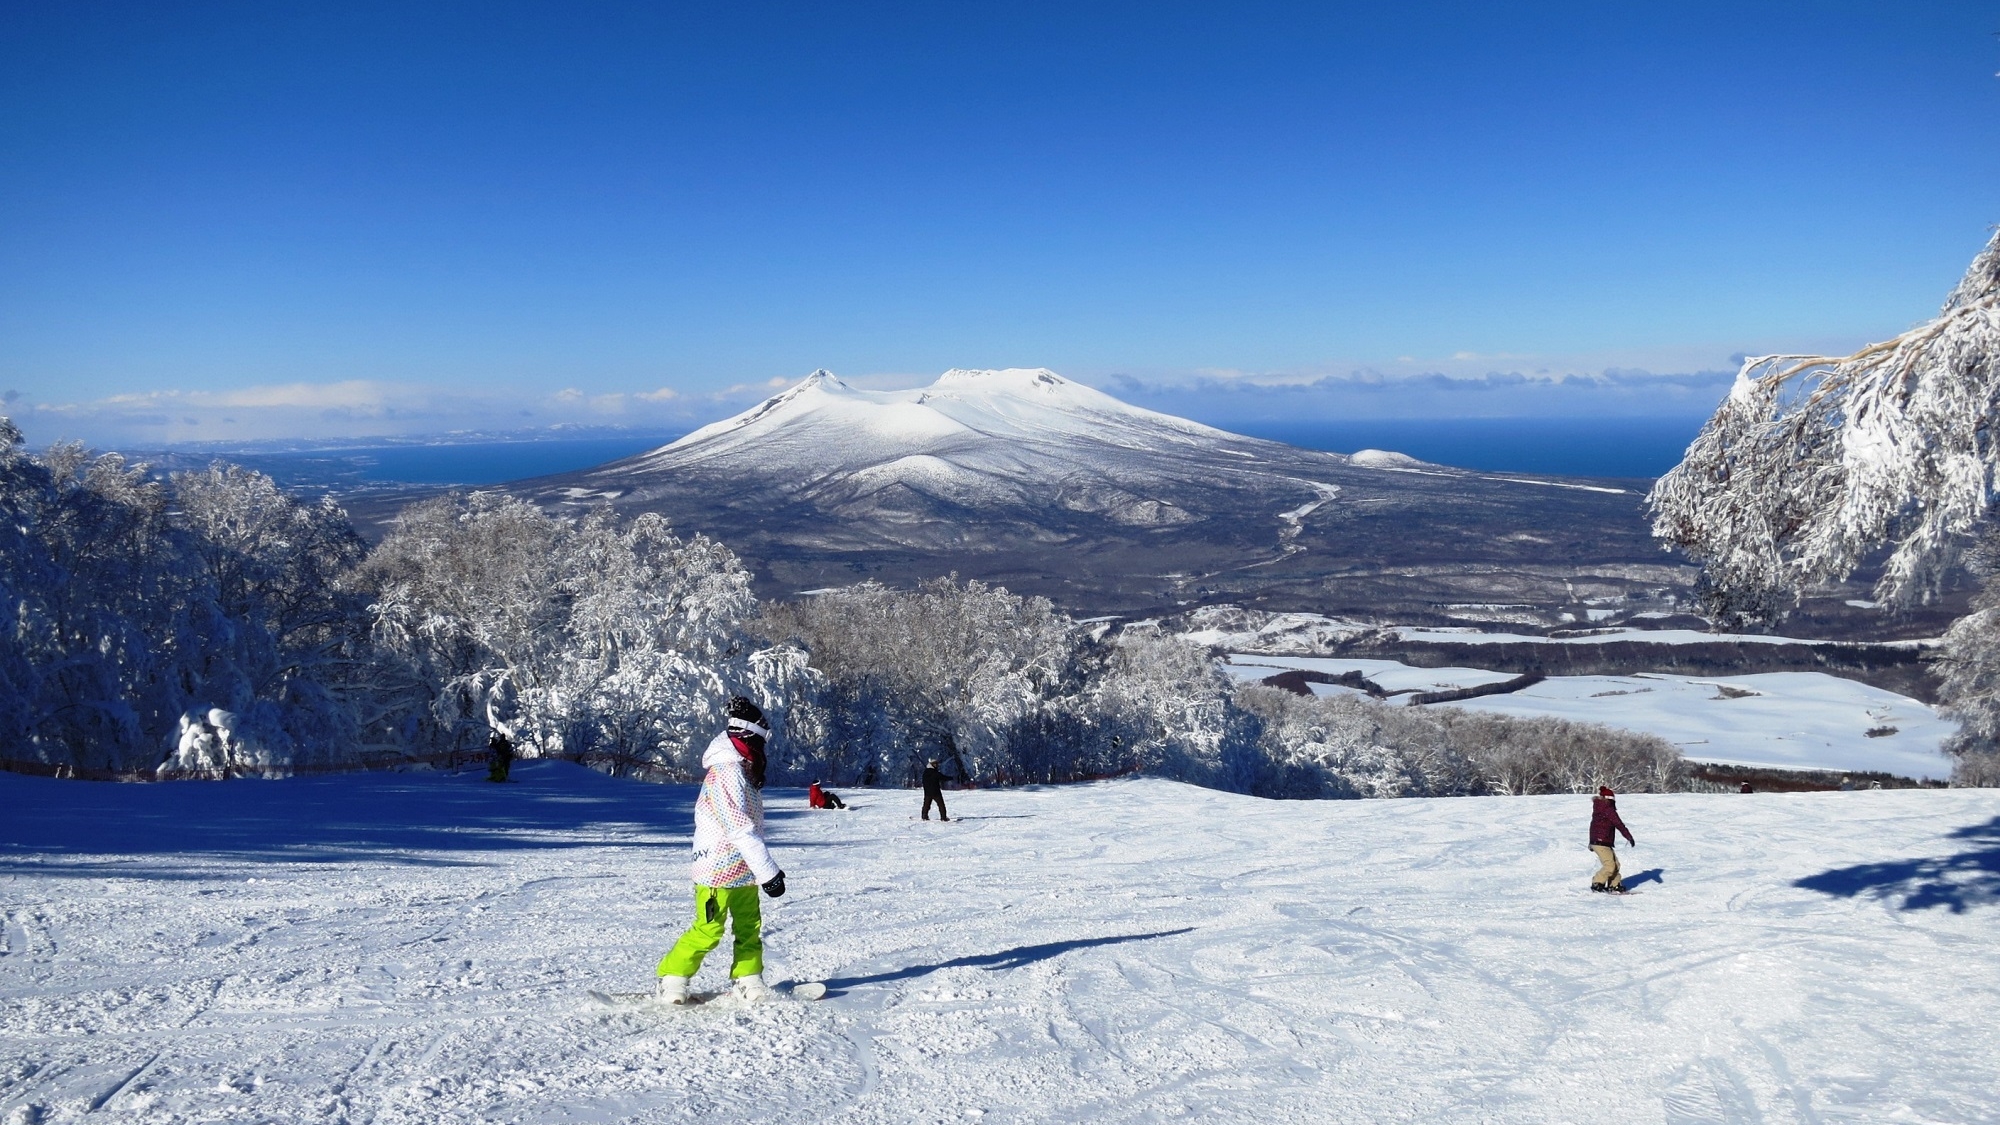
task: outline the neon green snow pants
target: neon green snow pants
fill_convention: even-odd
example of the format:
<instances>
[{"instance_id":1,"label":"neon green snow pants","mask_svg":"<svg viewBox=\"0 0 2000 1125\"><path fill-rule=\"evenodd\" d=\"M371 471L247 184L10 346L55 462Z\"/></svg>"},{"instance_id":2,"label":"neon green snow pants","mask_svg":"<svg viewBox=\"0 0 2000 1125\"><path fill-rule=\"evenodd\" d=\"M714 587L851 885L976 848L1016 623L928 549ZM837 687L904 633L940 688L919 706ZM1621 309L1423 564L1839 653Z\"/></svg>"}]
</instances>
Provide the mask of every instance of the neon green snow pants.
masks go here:
<instances>
[{"instance_id":1,"label":"neon green snow pants","mask_svg":"<svg viewBox=\"0 0 2000 1125\"><path fill-rule=\"evenodd\" d=\"M763 966L761 932L761 912L757 886L719 888L696 884L694 888L695 921L658 964L657 975L693 978L706 956L721 943L725 917L729 918L734 939L733 957L730 975L732 979L761 973Z\"/></svg>"}]
</instances>

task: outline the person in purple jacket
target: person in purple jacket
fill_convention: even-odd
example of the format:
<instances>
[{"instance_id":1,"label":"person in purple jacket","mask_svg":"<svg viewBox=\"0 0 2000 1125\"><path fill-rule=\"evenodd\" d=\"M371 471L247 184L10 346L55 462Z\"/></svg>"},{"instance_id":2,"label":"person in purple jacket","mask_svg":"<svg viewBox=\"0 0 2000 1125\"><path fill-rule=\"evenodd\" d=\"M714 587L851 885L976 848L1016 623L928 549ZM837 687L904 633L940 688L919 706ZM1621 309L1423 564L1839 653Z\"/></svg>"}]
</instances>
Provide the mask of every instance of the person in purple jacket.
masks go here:
<instances>
[{"instance_id":1,"label":"person in purple jacket","mask_svg":"<svg viewBox=\"0 0 2000 1125\"><path fill-rule=\"evenodd\" d=\"M1615 838L1617 833L1623 833L1628 844L1635 844L1632 835L1621 819L1616 807L1614 790L1601 786L1594 801L1589 834L1590 848L1599 861L1600 867L1590 880L1592 892L1625 893L1615 852Z\"/></svg>"}]
</instances>

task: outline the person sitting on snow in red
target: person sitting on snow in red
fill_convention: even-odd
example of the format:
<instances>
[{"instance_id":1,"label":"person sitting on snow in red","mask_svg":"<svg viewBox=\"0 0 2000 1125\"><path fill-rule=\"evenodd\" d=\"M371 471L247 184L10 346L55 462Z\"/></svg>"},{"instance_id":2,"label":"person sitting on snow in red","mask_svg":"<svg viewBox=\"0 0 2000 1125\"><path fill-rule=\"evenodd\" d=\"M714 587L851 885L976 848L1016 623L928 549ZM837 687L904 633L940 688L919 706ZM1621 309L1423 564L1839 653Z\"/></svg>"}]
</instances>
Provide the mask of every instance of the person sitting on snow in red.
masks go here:
<instances>
[{"instance_id":1,"label":"person sitting on snow in red","mask_svg":"<svg viewBox=\"0 0 2000 1125\"><path fill-rule=\"evenodd\" d=\"M821 809L844 809L848 806L832 791L823 789L819 781L815 781L810 784L808 795L808 803L810 808Z\"/></svg>"},{"instance_id":2,"label":"person sitting on snow in red","mask_svg":"<svg viewBox=\"0 0 2000 1125\"><path fill-rule=\"evenodd\" d=\"M1615 792L1608 787L1600 787L1594 802L1589 835L1590 847L1600 863L1599 870L1592 876L1591 887L1592 892L1625 893L1615 852L1616 833L1623 833L1628 844L1636 844L1632 835L1620 817L1615 804Z\"/></svg>"}]
</instances>

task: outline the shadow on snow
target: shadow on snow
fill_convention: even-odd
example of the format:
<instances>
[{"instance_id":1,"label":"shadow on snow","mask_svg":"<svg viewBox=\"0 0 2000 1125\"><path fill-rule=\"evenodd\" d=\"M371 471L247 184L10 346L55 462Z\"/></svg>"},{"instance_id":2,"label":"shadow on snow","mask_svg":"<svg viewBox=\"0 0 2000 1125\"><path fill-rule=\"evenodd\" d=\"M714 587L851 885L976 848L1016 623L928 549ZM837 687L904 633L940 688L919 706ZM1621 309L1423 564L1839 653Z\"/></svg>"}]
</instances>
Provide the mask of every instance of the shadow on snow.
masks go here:
<instances>
[{"instance_id":1,"label":"shadow on snow","mask_svg":"<svg viewBox=\"0 0 2000 1125\"><path fill-rule=\"evenodd\" d=\"M619 846L685 852L691 833L695 787L609 778L568 762L517 761L512 783L496 786L477 773L372 772L283 780L190 781L149 784L67 781L0 773L0 875L209 879L213 871L179 868L162 860L332 863L362 860L437 867L479 865L476 852L590 847L616 840ZM780 821L802 814L792 809L771 809L766 819Z\"/></svg>"},{"instance_id":2,"label":"shadow on snow","mask_svg":"<svg viewBox=\"0 0 2000 1125\"><path fill-rule=\"evenodd\" d=\"M1794 885L1825 894L1850 898L1867 897L1885 900L1900 900L1902 910L1918 910L1941 906L1960 914L1970 905L2000 901L2000 816L1984 823L1966 826L1951 832L1947 838L1966 841L1970 846L1954 854L1928 858L1865 864L1836 869L1797 880Z\"/></svg>"},{"instance_id":3,"label":"shadow on snow","mask_svg":"<svg viewBox=\"0 0 2000 1125\"><path fill-rule=\"evenodd\" d=\"M1013 969L1052 958L1073 950L1161 938L1191 932L1196 927L1182 927L1177 929L1028 945L989 954L970 955L936 963L916 965L897 970L860 977L830 979L825 982L829 998L853 987L904 980L926 975L944 969L959 967L977 967L992 971Z\"/></svg>"},{"instance_id":4,"label":"shadow on snow","mask_svg":"<svg viewBox=\"0 0 2000 1125\"><path fill-rule=\"evenodd\" d=\"M1633 875L1621 877L1622 885L1629 889L1635 886L1649 882L1663 884L1664 868L1652 868Z\"/></svg>"}]
</instances>

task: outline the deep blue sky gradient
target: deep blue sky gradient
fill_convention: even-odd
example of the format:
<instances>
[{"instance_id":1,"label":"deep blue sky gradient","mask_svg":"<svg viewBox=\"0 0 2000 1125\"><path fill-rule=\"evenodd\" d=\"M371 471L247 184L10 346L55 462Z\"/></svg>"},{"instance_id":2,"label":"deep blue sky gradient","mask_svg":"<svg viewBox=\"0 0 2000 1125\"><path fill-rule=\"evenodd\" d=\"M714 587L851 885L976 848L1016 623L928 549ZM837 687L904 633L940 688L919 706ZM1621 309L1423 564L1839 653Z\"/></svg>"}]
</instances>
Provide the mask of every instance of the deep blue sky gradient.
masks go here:
<instances>
[{"instance_id":1,"label":"deep blue sky gradient","mask_svg":"<svg viewBox=\"0 0 2000 1125\"><path fill-rule=\"evenodd\" d=\"M1718 372L1740 351L1852 348L1931 314L2000 214L2000 3L1539 4L286 4L12 3L0 9L0 378L31 435L223 436L264 426L333 433L564 420L553 393L573 387L601 421L703 421L821 365L862 380L927 377L950 366L1045 366L1186 413L1566 413L1601 408L1590 387L1455 405L1456 395L1270 395L1237 388L1352 373ZM1713 405L1713 379L1671 401L1683 414ZM1670 409L1643 390L1618 398L1620 414ZM355 381L375 390L259 390Z\"/></svg>"}]
</instances>

